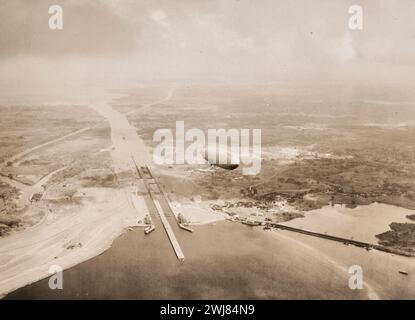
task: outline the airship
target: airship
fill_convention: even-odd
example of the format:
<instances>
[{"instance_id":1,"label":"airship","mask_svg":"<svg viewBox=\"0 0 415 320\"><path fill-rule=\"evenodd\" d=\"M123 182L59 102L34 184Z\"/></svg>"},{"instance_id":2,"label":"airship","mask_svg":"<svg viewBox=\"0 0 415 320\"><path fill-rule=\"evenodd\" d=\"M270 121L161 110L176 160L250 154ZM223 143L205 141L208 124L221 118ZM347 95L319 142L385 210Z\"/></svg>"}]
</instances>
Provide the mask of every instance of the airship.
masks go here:
<instances>
[{"instance_id":1,"label":"airship","mask_svg":"<svg viewBox=\"0 0 415 320\"><path fill-rule=\"evenodd\" d=\"M239 157L230 151L226 147L206 146L201 152L201 156L212 166L216 166L226 170L233 170L239 167ZM237 159L238 161L233 160Z\"/></svg>"}]
</instances>

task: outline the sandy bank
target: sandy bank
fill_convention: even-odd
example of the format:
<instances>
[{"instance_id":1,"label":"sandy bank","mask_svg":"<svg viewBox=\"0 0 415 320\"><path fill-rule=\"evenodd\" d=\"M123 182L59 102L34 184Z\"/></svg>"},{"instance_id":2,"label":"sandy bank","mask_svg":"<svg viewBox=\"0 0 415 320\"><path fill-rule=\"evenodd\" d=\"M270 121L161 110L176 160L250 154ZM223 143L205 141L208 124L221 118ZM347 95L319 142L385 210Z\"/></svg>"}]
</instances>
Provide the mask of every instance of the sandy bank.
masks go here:
<instances>
[{"instance_id":1,"label":"sandy bank","mask_svg":"<svg viewBox=\"0 0 415 320\"><path fill-rule=\"evenodd\" d=\"M113 240L121 234L126 227L135 226L138 220L143 218L146 211L145 207L141 208L142 218L128 199L129 190L119 190L100 188L95 188L87 190L89 196L94 198L93 202L84 203L81 210L63 213L50 213L43 223L19 233L10 236L0 240L0 295L4 295L18 288L46 277L49 275L49 268L54 264L66 269L91 258L101 253L110 247ZM73 244L76 248L70 249Z\"/></svg>"},{"instance_id":2,"label":"sandy bank","mask_svg":"<svg viewBox=\"0 0 415 320\"><path fill-rule=\"evenodd\" d=\"M189 224L194 225L199 225L211 223L224 220L228 218L226 214L215 211L210 208L211 203L207 202L181 202L173 201L171 204L174 212L177 216L180 212L185 218Z\"/></svg>"}]
</instances>

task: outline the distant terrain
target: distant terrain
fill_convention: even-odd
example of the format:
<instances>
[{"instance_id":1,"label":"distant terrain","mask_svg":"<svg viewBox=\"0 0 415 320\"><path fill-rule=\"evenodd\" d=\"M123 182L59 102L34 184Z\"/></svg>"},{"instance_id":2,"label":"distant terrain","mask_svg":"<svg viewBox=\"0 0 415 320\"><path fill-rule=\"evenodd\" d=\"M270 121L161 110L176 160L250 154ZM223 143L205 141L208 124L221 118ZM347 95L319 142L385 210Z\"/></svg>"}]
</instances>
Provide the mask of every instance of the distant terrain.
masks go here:
<instances>
[{"instance_id":1,"label":"distant terrain","mask_svg":"<svg viewBox=\"0 0 415 320\"><path fill-rule=\"evenodd\" d=\"M117 92L120 97L112 102L114 109L126 114L131 124L135 125L138 133L151 148L155 146L152 140L154 131L160 128L175 128L175 120L184 120L186 129L196 127L206 131L210 128L260 128L262 132L262 171L256 176L243 176L240 167L234 171L215 170L211 172L200 172L200 166L176 165L160 168L161 180L174 199L190 201L198 194L203 201L218 202L217 211L222 206L260 210L274 221L285 221L302 216L302 212L336 204L344 204L350 207L378 202L415 210L415 165L413 161L415 154L415 111L411 94L403 88L388 88L387 94L380 88L344 88L333 85L326 87L297 87L272 85L256 86L179 86L169 101L145 109L145 105L163 97L167 89L157 86ZM62 199L72 202L83 197L77 190L80 183L83 187L104 187L117 188L117 182L112 172L108 151L110 147L108 127L101 117L85 106L38 106L3 104L0 136L0 159L3 163L0 172L0 234L6 235L10 230L19 230L40 220L50 208L45 204ZM31 205L38 213L25 214L28 208L18 204L19 186L32 186L55 171L44 188L43 200ZM391 225L392 229L379 237L382 244L413 250L413 224L409 223L402 232L400 225ZM58 143L35 150L20 158L7 161L16 154L83 128L91 128ZM408 233L411 238L402 245L395 239L408 238ZM15 180L14 186L7 179ZM179 182L182 188L175 188Z\"/></svg>"},{"instance_id":2,"label":"distant terrain","mask_svg":"<svg viewBox=\"0 0 415 320\"><path fill-rule=\"evenodd\" d=\"M174 118L184 120L186 129L194 127L206 130L210 128L262 128L262 172L256 176L243 176L240 169L229 172L218 169L211 173L201 173L193 166L171 166L171 177L166 173L166 185L180 172L187 177L180 190L170 190L179 197L198 193L206 199L219 199L243 206L256 206L263 209L270 209L277 202L283 201L299 212L281 210L273 215L274 220L281 221L296 217L304 211L320 208L326 205L344 204L351 208L377 202L415 209L415 113L413 96L404 88L363 88L345 89L334 85L326 88L299 88L265 86L251 87L187 87L178 89L169 104L157 106L148 114L143 127L142 116L136 121L133 113L130 118L149 145L154 147L151 134L158 128L175 128ZM383 241L383 245L392 245L391 242ZM414 246L411 242L404 250ZM404 233L399 233L396 237L402 237Z\"/></svg>"}]
</instances>

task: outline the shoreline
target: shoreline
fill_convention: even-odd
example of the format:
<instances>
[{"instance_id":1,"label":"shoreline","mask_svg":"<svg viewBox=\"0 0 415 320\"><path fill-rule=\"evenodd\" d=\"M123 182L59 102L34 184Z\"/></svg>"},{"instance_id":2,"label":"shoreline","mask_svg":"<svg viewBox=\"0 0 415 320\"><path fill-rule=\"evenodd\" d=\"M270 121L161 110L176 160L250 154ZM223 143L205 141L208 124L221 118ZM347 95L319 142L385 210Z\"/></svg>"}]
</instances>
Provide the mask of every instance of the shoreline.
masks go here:
<instances>
[{"instance_id":1,"label":"shoreline","mask_svg":"<svg viewBox=\"0 0 415 320\"><path fill-rule=\"evenodd\" d=\"M134 223L137 218L137 213L126 200L123 190L118 191L117 195L112 191L107 191L106 196L119 201L124 199L122 207L111 207L111 202L105 201L98 204L86 205L80 210L59 218L49 215L41 225L37 225L20 232L1 239L0 280L0 296L4 295L29 284L48 277L51 265L58 265L65 270L97 256L109 249L114 241L130 227L135 227ZM82 244L82 248L68 249L69 244ZM114 216L113 214L116 210L125 212L122 216Z\"/></svg>"},{"instance_id":2,"label":"shoreline","mask_svg":"<svg viewBox=\"0 0 415 320\"><path fill-rule=\"evenodd\" d=\"M287 235L274 234L222 220L213 227L206 225L196 227L195 233L179 233L179 240L186 255L186 263L179 264L163 232L148 237L140 230L125 233L117 239L108 251L73 268L64 273L64 290L49 290L46 279L9 295L8 299L70 299L82 297L88 299L184 299L195 294L199 298L221 299L232 297L236 299L245 298L282 299L292 298L296 299L307 298L322 299L331 297L361 299L367 299L367 288L361 291L351 291L347 286L348 274L342 269L332 269L333 262L307 247L300 246ZM163 280L168 282L169 290L160 290L159 286L153 285ZM298 281L306 285L304 290L292 285ZM332 270L333 279L325 279L325 273ZM202 276L202 280L193 287L195 277ZM213 237L220 245L209 245ZM315 291L315 285L327 290ZM234 277L226 276L233 271ZM190 289L183 291L183 286ZM293 262L296 267L292 268Z\"/></svg>"},{"instance_id":3,"label":"shoreline","mask_svg":"<svg viewBox=\"0 0 415 320\"><path fill-rule=\"evenodd\" d=\"M69 213L57 215L47 215L43 222L32 227L4 238L0 239L0 253L2 257L0 261L0 296L6 295L12 291L45 278L49 275L49 267L57 264L65 270L97 256L109 249L114 241L125 232L126 228L135 226L137 220L143 219L147 208L134 208L129 195L133 191L129 188L119 189L91 188L91 192L95 196L93 202L84 203L81 208ZM115 111L108 103L98 102L87 105L108 120L111 130L111 140L115 149L111 152L115 173L122 172L129 169L129 165L125 161L125 155L130 153L133 146L139 151L134 153L142 162L148 159L140 151L146 150L136 133L135 128L131 127L124 115ZM70 243L80 243L83 247L69 250L64 248ZM126 135L131 141L123 140Z\"/></svg>"},{"instance_id":4,"label":"shoreline","mask_svg":"<svg viewBox=\"0 0 415 320\"><path fill-rule=\"evenodd\" d=\"M272 238L278 241L274 243L270 243L271 246L278 246L278 242L283 238L286 243L291 243L298 249L299 246L305 249L308 255L319 256L324 260L335 266L338 270L345 274L348 272L347 266L342 259L353 260L353 256L359 257L357 261L362 259L373 263L373 255L378 256L384 259L398 261L411 261L406 257L396 256L392 254L372 251L368 252L360 248L356 248L352 246L346 246L319 238L313 239L305 235L293 233L283 230L273 230L269 232ZM134 227L139 227L139 225L131 226L125 225L125 226L114 229L111 237L105 237L98 242L99 246L94 246L91 250L85 251L86 247L82 247L78 253L71 252L62 260L58 260L65 271L73 268L85 262L87 262L105 253L113 248L114 242L116 243L122 239ZM367 298L376 300L384 297L379 291L378 284L370 278L364 280L364 287L367 292ZM1 294L2 298L19 289L47 278L49 275L45 267L43 270L37 270L39 275L19 286L15 286L6 292ZM216 220L214 221L206 221L202 223L193 225L203 227L218 222L218 228L229 220ZM254 227L244 226L247 232L269 233L258 229ZM354 252L355 254L351 256L347 255L343 257L339 252ZM136 231L143 233L140 225L140 230L133 229L135 234ZM227 228L233 228L233 224L229 224ZM415 266L412 262L409 266ZM234 228L239 229L239 226Z\"/></svg>"},{"instance_id":5,"label":"shoreline","mask_svg":"<svg viewBox=\"0 0 415 320\"><path fill-rule=\"evenodd\" d=\"M81 208L67 215L47 214L41 222L33 227L0 240L0 298L20 288L47 278L50 275L48 271L51 265L57 264L65 270L73 268L80 264L91 260L111 249L115 241L119 241L129 228L137 227L137 220L144 217L147 211L144 207L138 208L133 205L131 198L132 188L111 189L99 188L91 188L91 192L96 197ZM103 117L110 124L112 147L110 151L115 173L122 173L131 169L131 156L141 164L144 165L150 161L149 149L137 133L137 129L130 124L126 115L114 110L109 103L103 102L87 105ZM188 212L189 224L193 226L201 226L222 222L227 219L227 215L218 213L207 207L205 202L180 202L179 209ZM307 249L306 253L317 252L327 256L327 260L332 263L337 262L333 256L308 245L308 239L296 236L284 234L287 239L297 239L296 243ZM378 294L371 286L367 285L373 299L379 298ZM83 248L68 249L69 245L81 243ZM138 113L141 109L133 111ZM342 271L348 270L341 267ZM178 214L175 206L175 214Z\"/></svg>"}]
</instances>

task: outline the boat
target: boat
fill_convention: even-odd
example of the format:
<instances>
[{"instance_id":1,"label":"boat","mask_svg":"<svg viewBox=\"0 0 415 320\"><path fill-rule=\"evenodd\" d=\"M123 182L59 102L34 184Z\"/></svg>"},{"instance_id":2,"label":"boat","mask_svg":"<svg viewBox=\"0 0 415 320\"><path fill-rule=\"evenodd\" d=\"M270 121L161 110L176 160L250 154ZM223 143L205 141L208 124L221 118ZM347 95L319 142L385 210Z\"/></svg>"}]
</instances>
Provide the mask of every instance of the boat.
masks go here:
<instances>
[{"instance_id":1,"label":"boat","mask_svg":"<svg viewBox=\"0 0 415 320\"><path fill-rule=\"evenodd\" d=\"M148 234L154 231L155 230L155 226L153 225L149 225L151 226L147 226L144 230L144 233L147 234Z\"/></svg>"},{"instance_id":2,"label":"boat","mask_svg":"<svg viewBox=\"0 0 415 320\"><path fill-rule=\"evenodd\" d=\"M241 223L251 226L259 226L261 223L257 221L249 220L248 219L244 221Z\"/></svg>"}]
</instances>

